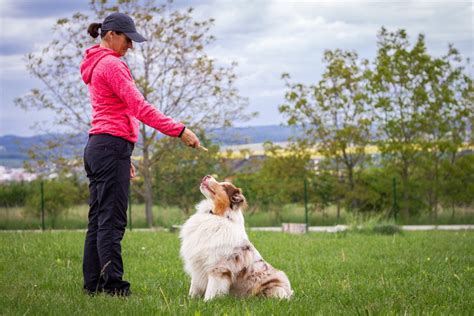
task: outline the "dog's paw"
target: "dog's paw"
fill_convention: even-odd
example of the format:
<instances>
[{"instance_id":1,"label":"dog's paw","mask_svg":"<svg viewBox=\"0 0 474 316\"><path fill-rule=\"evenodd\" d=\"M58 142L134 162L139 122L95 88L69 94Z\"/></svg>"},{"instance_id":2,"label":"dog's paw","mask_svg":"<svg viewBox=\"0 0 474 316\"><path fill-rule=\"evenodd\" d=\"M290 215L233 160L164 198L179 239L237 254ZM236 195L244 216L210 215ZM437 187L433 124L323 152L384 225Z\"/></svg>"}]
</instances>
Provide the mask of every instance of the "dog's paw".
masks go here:
<instances>
[{"instance_id":1,"label":"dog's paw","mask_svg":"<svg viewBox=\"0 0 474 316\"><path fill-rule=\"evenodd\" d=\"M204 295L205 290L203 290L199 288L191 286L188 296L193 299L198 298L202 298Z\"/></svg>"}]
</instances>

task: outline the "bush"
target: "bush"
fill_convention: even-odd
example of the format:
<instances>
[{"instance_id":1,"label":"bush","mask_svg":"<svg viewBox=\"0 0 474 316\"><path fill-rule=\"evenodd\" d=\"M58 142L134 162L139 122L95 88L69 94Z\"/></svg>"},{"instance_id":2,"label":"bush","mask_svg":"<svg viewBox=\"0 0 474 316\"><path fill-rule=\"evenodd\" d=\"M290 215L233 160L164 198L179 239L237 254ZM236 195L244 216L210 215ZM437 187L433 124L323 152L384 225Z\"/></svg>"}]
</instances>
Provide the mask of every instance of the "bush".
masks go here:
<instances>
[{"instance_id":1,"label":"bush","mask_svg":"<svg viewBox=\"0 0 474 316\"><path fill-rule=\"evenodd\" d=\"M373 232L378 234L387 235L393 235L401 233L401 229L399 226L392 224L376 224L372 229Z\"/></svg>"},{"instance_id":2,"label":"bush","mask_svg":"<svg viewBox=\"0 0 474 316\"><path fill-rule=\"evenodd\" d=\"M57 180L52 180L44 181L44 207L46 215L50 217L54 223L58 216L72 206L77 201L80 194L79 190L75 183L70 179L61 179ZM26 200L25 210L28 215L32 215L38 217L41 215L41 199L40 184L36 180L35 185L38 189L29 194Z\"/></svg>"},{"instance_id":3,"label":"bush","mask_svg":"<svg viewBox=\"0 0 474 316\"><path fill-rule=\"evenodd\" d=\"M358 214L349 213L347 216L347 220L349 224L349 231L354 232L366 234L375 234L392 235L397 234L402 232L401 228L393 222L386 220L383 214Z\"/></svg>"},{"instance_id":4,"label":"bush","mask_svg":"<svg viewBox=\"0 0 474 316\"><path fill-rule=\"evenodd\" d=\"M32 186L30 183L18 182L11 182L13 183L8 183L0 185L0 207L7 207L24 206L26 201L27 197L32 190Z\"/></svg>"}]
</instances>

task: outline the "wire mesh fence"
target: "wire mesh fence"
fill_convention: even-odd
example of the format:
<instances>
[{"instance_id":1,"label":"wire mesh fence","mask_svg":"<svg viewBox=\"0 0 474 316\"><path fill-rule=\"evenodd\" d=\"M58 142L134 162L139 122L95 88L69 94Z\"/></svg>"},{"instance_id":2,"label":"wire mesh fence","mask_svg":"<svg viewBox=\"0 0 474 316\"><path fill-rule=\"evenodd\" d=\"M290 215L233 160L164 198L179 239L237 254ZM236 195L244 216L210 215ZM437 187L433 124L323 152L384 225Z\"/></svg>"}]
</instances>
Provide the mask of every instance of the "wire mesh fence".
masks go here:
<instances>
[{"instance_id":1,"label":"wire mesh fence","mask_svg":"<svg viewBox=\"0 0 474 316\"><path fill-rule=\"evenodd\" d=\"M400 183L396 178L387 179L386 183L391 183L382 188L368 189L370 185L363 189L357 188L351 190L344 186L338 187L338 182L328 183L319 177L276 181L268 181L262 180L258 182L244 178L233 179L234 184L242 189L249 205L245 212L247 226L280 226L284 223L301 223L307 226L346 224L359 218L377 217L378 219L407 224L455 224L474 223L474 210L470 207L462 207L440 208L435 219L427 212L401 220L400 211L404 204L401 200ZM88 194L87 185L83 183L72 183L53 180L27 183L4 184L0 185L0 229L82 229L87 227L88 206L87 201ZM128 207L128 229L154 226L169 227L182 224L194 211L193 204L184 208L175 205L158 193L154 196L152 212L153 221L150 225L146 218L144 201L134 194L132 182ZM204 198L196 187L192 193L194 204Z\"/></svg>"}]
</instances>

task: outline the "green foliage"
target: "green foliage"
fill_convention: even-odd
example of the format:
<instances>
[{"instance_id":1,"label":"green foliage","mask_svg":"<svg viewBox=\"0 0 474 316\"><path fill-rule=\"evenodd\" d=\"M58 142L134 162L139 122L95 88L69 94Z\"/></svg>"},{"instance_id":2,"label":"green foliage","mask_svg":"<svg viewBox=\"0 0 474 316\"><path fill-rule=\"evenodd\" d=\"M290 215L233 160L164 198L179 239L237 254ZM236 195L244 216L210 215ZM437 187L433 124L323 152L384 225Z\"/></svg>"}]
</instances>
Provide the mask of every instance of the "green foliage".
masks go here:
<instances>
[{"instance_id":1,"label":"green foliage","mask_svg":"<svg viewBox=\"0 0 474 316\"><path fill-rule=\"evenodd\" d=\"M309 152L303 147L297 146L284 149L271 143L265 144L265 152L266 158L263 162L260 170L256 172L248 174L241 174L235 175L234 183L243 189L251 208L263 207L265 209L271 209L276 212L283 204L294 203L302 203L304 198L304 179L309 179L311 172L311 165Z\"/></svg>"},{"instance_id":2,"label":"green foliage","mask_svg":"<svg viewBox=\"0 0 474 316\"><path fill-rule=\"evenodd\" d=\"M359 212L366 212L383 213L388 212L392 209L393 203L393 179L396 175L392 173L389 168L377 167L371 167L362 172L358 173L355 182L354 190L345 192L344 201L345 205L354 211Z\"/></svg>"},{"instance_id":3,"label":"green foliage","mask_svg":"<svg viewBox=\"0 0 474 316\"><path fill-rule=\"evenodd\" d=\"M202 194L199 189L200 180L206 175L219 173L220 159L216 156L220 148L216 145L212 145L202 132L199 136L202 145L208 148L209 152L204 152L196 150L191 150L182 144L171 143L173 140L166 138L161 139L156 146L156 155L161 155L160 163L156 165L153 170L154 174L154 186L155 198L158 204L172 205L177 206L183 210L185 214L189 214L196 203L203 198Z\"/></svg>"},{"instance_id":4,"label":"green foliage","mask_svg":"<svg viewBox=\"0 0 474 316\"><path fill-rule=\"evenodd\" d=\"M377 224L379 225L375 225L372 230L373 230L374 233L385 235L391 235L400 234L401 232L401 230L399 226L392 224Z\"/></svg>"},{"instance_id":5,"label":"green foliage","mask_svg":"<svg viewBox=\"0 0 474 316\"><path fill-rule=\"evenodd\" d=\"M366 214L362 213L357 214L353 213L347 216L348 231L353 232L367 234L374 234L391 235L403 233L401 229L393 220L388 220L383 214L379 213Z\"/></svg>"},{"instance_id":6,"label":"green foliage","mask_svg":"<svg viewBox=\"0 0 474 316\"><path fill-rule=\"evenodd\" d=\"M316 173L310 176L307 181L307 185L308 199L311 204L315 210L323 211L332 204L336 203L340 198L342 194L341 189L340 183L338 183L338 179L328 170L323 168Z\"/></svg>"},{"instance_id":7,"label":"green foliage","mask_svg":"<svg viewBox=\"0 0 474 316\"><path fill-rule=\"evenodd\" d=\"M0 184L0 207L5 207L24 206L28 195L29 195L32 190L32 186L28 183L22 182L13 182L9 183L4 183Z\"/></svg>"},{"instance_id":8,"label":"green foliage","mask_svg":"<svg viewBox=\"0 0 474 316\"><path fill-rule=\"evenodd\" d=\"M440 190L441 192L441 203L446 207L451 207L454 209L455 206L468 206L474 204L474 155L470 154L462 155L453 163L445 160L442 169L443 179Z\"/></svg>"},{"instance_id":9,"label":"green foliage","mask_svg":"<svg viewBox=\"0 0 474 316\"><path fill-rule=\"evenodd\" d=\"M82 197L76 184L70 179L64 178L66 179L46 180L43 181L44 206L45 212L49 218L50 218L54 221L60 214L66 212L68 208L81 201ZM31 184L37 189L29 195L26 200L25 210L27 214L39 217L41 214L41 196L40 181L36 181Z\"/></svg>"}]
</instances>

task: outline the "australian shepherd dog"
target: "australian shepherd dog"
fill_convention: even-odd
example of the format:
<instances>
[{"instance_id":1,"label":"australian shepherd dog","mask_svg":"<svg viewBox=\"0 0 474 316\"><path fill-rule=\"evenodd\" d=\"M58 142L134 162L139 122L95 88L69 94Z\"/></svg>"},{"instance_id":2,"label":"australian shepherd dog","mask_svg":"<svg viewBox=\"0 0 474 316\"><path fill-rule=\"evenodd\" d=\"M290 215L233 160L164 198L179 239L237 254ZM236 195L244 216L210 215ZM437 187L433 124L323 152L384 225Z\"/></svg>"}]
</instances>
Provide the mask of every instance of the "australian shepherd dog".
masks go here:
<instances>
[{"instance_id":1,"label":"australian shepherd dog","mask_svg":"<svg viewBox=\"0 0 474 316\"><path fill-rule=\"evenodd\" d=\"M263 259L258 251L249 240L245 230L244 219L242 212L247 205L241 190L228 182L218 182L211 176L206 176L201 180L200 189L206 198L196 206L197 212L186 221L180 232L181 244L180 254L184 262L184 268L191 278L191 283L189 294L192 298L203 297L207 301L216 297L229 294L240 297L259 296L289 299L293 293L289 280L285 273L276 269Z\"/></svg>"}]
</instances>

